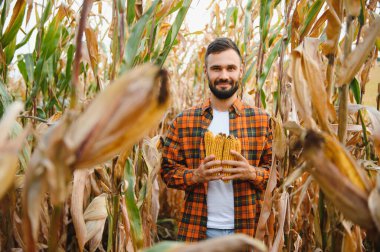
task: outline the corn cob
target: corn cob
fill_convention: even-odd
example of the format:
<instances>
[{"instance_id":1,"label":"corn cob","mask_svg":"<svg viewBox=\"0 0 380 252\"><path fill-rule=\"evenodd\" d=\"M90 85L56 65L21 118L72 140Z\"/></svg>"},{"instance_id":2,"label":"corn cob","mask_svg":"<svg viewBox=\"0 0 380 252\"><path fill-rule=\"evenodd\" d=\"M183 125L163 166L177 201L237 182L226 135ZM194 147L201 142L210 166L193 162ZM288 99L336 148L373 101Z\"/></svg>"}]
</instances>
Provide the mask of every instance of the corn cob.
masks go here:
<instances>
[{"instance_id":1,"label":"corn cob","mask_svg":"<svg viewBox=\"0 0 380 252\"><path fill-rule=\"evenodd\" d=\"M214 136L212 132L208 131L205 134L204 138L205 146L206 156L211 156L209 155L213 154L214 142Z\"/></svg>"},{"instance_id":2,"label":"corn cob","mask_svg":"<svg viewBox=\"0 0 380 252\"><path fill-rule=\"evenodd\" d=\"M213 148L214 153L213 153L215 156L215 160L223 160L223 151L226 138L225 134L218 134L215 138ZM215 175L220 175L220 173L216 173ZM216 167L211 167L214 168Z\"/></svg>"},{"instance_id":3,"label":"corn cob","mask_svg":"<svg viewBox=\"0 0 380 252\"><path fill-rule=\"evenodd\" d=\"M229 152L233 149L235 149L235 139L232 137L230 136L229 135L225 141L225 143L223 153L223 160L234 160L234 156ZM230 165L223 165L223 168L232 168L232 166ZM229 173L224 173L224 176L228 176L232 174ZM223 181L226 183L228 183L228 181Z\"/></svg>"},{"instance_id":4,"label":"corn cob","mask_svg":"<svg viewBox=\"0 0 380 252\"><path fill-rule=\"evenodd\" d=\"M241 151L241 144L239 140L233 136L228 136L228 138L226 139L224 148L223 153L223 160L236 160L236 158L232 155L230 151L233 150L234 150L240 153ZM224 168L233 168L233 166L227 165L223 165ZM232 174L229 173L225 173L224 176L228 176ZM226 180L225 183L227 183L230 181Z\"/></svg>"},{"instance_id":5,"label":"corn cob","mask_svg":"<svg viewBox=\"0 0 380 252\"><path fill-rule=\"evenodd\" d=\"M322 133L324 141L324 151L326 156L339 170L342 174L350 180L350 181L364 192L368 193L369 189L365 180L365 177L359 172L357 167L352 159L334 138L326 135Z\"/></svg>"}]
</instances>

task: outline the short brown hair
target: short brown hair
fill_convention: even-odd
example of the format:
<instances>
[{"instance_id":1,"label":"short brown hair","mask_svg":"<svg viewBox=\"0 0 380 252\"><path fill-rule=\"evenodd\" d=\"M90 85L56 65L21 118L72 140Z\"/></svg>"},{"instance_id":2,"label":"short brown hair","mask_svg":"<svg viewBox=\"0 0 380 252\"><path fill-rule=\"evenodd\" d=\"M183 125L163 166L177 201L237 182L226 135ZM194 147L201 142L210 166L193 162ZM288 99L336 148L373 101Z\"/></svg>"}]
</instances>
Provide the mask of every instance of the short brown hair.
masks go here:
<instances>
[{"instance_id":1,"label":"short brown hair","mask_svg":"<svg viewBox=\"0 0 380 252\"><path fill-rule=\"evenodd\" d=\"M216 54L225 51L229 49L233 49L239 56L242 61L242 59L240 51L237 46L232 40L228 38L223 37L221 38L217 38L212 42L208 45L205 56L205 61L206 65L208 63L206 61L209 54Z\"/></svg>"}]
</instances>

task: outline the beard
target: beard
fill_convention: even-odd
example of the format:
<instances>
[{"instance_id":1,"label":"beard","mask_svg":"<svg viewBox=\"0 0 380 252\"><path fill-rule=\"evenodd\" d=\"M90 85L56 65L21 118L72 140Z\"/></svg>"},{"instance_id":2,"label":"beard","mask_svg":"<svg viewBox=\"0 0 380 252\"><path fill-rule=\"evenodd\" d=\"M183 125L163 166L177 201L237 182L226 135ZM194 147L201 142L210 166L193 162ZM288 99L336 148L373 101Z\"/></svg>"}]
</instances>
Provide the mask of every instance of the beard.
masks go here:
<instances>
[{"instance_id":1,"label":"beard","mask_svg":"<svg viewBox=\"0 0 380 252\"><path fill-rule=\"evenodd\" d=\"M227 80L219 79L212 83L210 79L208 79L209 83L209 87L211 91L218 99L223 99L221 100L227 99L233 96L237 91L239 87L239 85L237 81L234 82L233 80ZM229 83L231 86L231 88L223 90L217 89L217 85L220 83Z\"/></svg>"}]
</instances>

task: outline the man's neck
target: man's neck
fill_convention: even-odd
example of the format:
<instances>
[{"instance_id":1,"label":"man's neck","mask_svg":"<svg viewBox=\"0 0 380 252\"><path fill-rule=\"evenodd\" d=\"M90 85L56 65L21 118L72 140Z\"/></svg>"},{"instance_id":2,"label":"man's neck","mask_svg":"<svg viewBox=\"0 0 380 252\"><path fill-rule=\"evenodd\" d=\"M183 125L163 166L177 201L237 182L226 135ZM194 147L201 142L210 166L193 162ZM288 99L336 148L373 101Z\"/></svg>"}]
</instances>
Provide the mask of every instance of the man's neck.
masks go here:
<instances>
[{"instance_id":1,"label":"man's neck","mask_svg":"<svg viewBox=\"0 0 380 252\"><path fill-rule=\"evenodd\" d=\"M236 99L237 98L237 94L235 93L234 95L227 99L219 99L212 94L211 95L210 99L212 108L213 108L219 111L228 111L229 109L232 105Z\"/></svg>"}]
</instances>

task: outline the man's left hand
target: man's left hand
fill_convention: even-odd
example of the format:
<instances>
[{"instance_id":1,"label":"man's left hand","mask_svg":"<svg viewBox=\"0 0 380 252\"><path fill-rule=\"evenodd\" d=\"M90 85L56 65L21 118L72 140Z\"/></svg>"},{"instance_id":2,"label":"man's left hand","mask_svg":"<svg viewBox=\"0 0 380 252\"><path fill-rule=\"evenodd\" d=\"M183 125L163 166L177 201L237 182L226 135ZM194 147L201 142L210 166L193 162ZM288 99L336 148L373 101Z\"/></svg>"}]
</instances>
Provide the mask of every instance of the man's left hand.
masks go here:
<instances>
[{"instance_id":1,"label":"man's left hand","mask_svg":"<svg viewBox=\"0 0 380 252\"><path fill-rule=\"evenodd\" d=\"M223 167L225 165L233 166L233 168L223 168L223 173L228 173L231 175L223 177L222 180L231 180L235 179L246 180L255 180L256 178L256 168L250 165L247 159L243 157L240 153L233 150L231 150L231 154L234 156L236 160L223 160L222 163Z\"/></svg>"}]
</instances>

